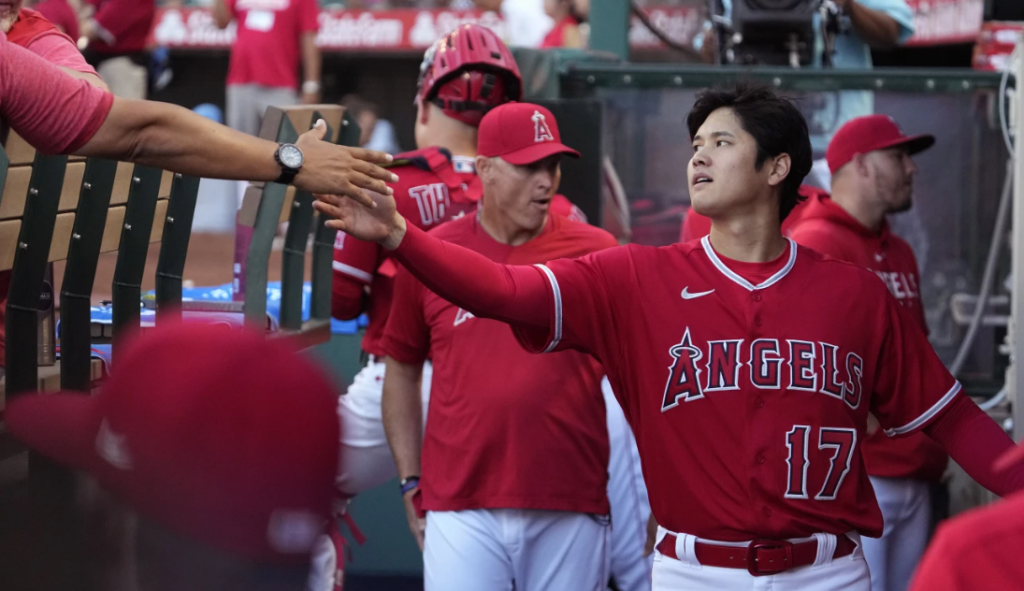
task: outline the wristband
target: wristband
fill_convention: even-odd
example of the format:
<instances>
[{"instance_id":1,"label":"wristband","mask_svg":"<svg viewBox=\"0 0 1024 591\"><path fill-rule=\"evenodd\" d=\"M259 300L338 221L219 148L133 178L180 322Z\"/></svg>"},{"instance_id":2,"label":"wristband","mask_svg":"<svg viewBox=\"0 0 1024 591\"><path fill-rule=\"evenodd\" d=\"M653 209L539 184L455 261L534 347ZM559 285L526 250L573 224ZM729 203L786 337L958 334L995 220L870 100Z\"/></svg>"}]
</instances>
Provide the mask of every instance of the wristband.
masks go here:
<instances>
[{"instance_id":1,"label":"wristband","mask_svg":"<svg viewBox=\"0 0 1024 591\"><path fill-rule=\"evenodd\" d=\"M405 478L400 481L400 490L403 497L406 494L419 486L420 478L419 476L411 476L406 478Z\"/></svg>"},{"instance_id":2,"label":"wristband","mask_svg":"<svg viewBox=\"0 0 1024 591\"><path fill-rule=\"evenodd\" d=\"M314 94L319 92L321 87L319 81L308 80L302 83L302 92L308 94Z\"/></svg>"}]
</instances>

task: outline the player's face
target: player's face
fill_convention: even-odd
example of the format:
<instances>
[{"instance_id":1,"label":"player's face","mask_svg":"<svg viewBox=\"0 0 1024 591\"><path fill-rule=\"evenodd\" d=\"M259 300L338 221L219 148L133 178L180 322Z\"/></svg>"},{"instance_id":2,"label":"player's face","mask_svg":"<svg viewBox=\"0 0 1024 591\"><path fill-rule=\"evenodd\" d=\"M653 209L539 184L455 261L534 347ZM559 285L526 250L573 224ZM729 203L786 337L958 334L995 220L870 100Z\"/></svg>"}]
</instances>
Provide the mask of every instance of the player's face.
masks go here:
<instances>
[{"instance_id":1,"label":"player's face","mask_svg":"<svg viewBox=\"0 0 1024 591\"><path fill-rule=\"evenodd\" d=\"M894 148L870 152L866 157L877 197L885 208L887 213L897 213L909 210L912 205L913 177L917 170L912 158L905 148Z\"/></svg>"},{"instance_id":2,"label":"player's face","mask_svg":"<svg viewBox=\"0 0 1024 591\"><path fill-rule=\"evenodd\" d=\"M742 128L740 121L729 108L722 108L713 112L699 129L693 140L694 155L689 162L687 172L692 207L700 214L713 218L718 217L748 205L759 197L761 186L768 187L767 172L768 166L763 166L761 172L755 169L757 150L756 140Z\"/></svg>"},{"instance_id":3,"label":"player's face","mask_svg":"<svg viewBox=\"0 0 1024 591\"><path fill-rule=\"evenodd\" d=\"M513 165L499 158L492 159L493 164L485 180L488 196L488 207L494 207L501 212L503 216L520 228L533 231L540 229L546 221L552 199L558 187L560 179L560 155L554 155L529 165L521 166Z\"/></svg>"},{"instance_id":4,"label":"player's face","mask_svg":"<svg viewBox=\"0 0 1024 591\"><path fill-rule=\"evenodd\" d=\"M9 33L17 19L18 13L22 7L24 0L0 0L0 28L5 34Z\"/></svg>"}]
</instances>

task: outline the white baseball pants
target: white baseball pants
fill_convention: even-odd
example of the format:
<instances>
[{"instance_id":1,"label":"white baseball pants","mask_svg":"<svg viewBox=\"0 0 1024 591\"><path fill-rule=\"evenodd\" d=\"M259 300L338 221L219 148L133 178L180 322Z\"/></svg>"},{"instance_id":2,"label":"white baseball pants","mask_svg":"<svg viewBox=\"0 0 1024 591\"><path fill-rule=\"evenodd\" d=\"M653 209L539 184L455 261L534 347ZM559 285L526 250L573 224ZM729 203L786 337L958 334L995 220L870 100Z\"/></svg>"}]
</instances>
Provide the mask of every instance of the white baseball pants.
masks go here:
<instances>
[{"instance_id":1,"label":"white baseball pants","mask_svg":"<svg viewBox=\"0 0 1024 591\"><path fill-rule=\"evenodd\" d=\"M650 591L653 557L643 557L650 508L645 484L642 474L636 441L618 402L614 397L609 383L606 377L602 382L602 390L606 405L610 448L608 494L611 510L612 525L610 537L610 571L619 591Z\"/></svg>"},{"instance_id":2,"label":"white baseball pants","mask_svg":"<svg viewBox=\"0 0 1024 591\"><path fill-rule=\"evenodd\" d=\"M928 483L919 480L870 477L884 520L883 533L881 539L863 538L864 554L870 569L872 582L872 591L905 591L909 586L913 574L927 546L931 511L931 495Z\"/></svg>"},{"instance_id":3,"label":"white baseball pants","mask_svg":"<svg viewBox=\"0 0 1024 591\"><path fill-rule=\"evenodd\" d=\"M380 485L397 476L397 470L387 440L382 421L381 401L385 370L385 363L372 358L367 365L359 372L345 394L339 398L338 412L341 423L341 447L339 472L336 479L337 488L350 497ZM429 361L424 364L422 379L422 406L425 426L432 378L432 365Z\"/></svg>"},{"instance_id":4,"label":"white baseball pants","mask_svg":"<svg viewBox=\"0 0 1024 591\"><path fill-rule=\"evenodd\" d=\"M653 574L653 591L724 591L870 591L871 585L868 567L863 554L859 535L848 534L858 544L858 548L851 554L834 560L828 556L822 557L816 564L787 571L774 575L754 577L747 570L704 566L699 564L686 549L687 545L696 538L683 534L677 534L676 549L682 560L663 556L660 552L655 551ZM659 527L657 540L659 544L668 531Z\"/></svg>"},{"instance_id":5,"label":"white baseball pants","mask_svg":"<svg viewBox=\"0 0 1024 591\"><path fill-rule=\"evenodd\" d=\"M608 535L610 529L607 518L578 513L511 509L478 509L464 511L428 512L425 535L424 566L425 591L602 591L608 588Z\"/></svg>"}]
</instances>

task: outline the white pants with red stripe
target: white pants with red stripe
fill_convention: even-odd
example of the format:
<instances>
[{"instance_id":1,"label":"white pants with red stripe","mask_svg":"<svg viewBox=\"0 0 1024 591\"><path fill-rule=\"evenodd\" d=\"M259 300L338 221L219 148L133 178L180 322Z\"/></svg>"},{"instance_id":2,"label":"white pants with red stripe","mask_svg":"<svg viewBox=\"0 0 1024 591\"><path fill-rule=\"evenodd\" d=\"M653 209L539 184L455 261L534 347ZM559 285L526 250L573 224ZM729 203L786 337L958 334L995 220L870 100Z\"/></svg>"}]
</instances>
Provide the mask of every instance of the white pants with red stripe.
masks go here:
<instances>
[{"instance_id":1,"label":"white pants with red stripe","mask_svg":"<svg viewBox=\"0 0 1024 591\"><path fill-rule=\"evenodd\" d=\"M602 591L608 588L608 518L579 513L509 509L478 509L459 511L428 512L425 534L424 563L425 591Z\"/></svg>"},{"instance_id":2,"label":"white pants with red stripe","mask_svg":"<svg viewBox=\"0 0 1024 591\"><path fill-rule=\"evenodd\" d=\"M688 553L687 546L697 539L692 536L677 534L676 546L677 554L681 559L666 557L656 550L652 578L654 591L725 591L871 591L871 583L868 567L863 554L859 536L855 534L847 534L859 545L851 555L833 559L828 556L821 557L816 564L787 571L774 575L756 577L742 569L713 567L700 565L693 556L692 548ZM668 532L659 526L657 541L659 544Z\"/></svg>"},{"instance_id":3,"label":"white pants with red stripe","mask_svg":"<svg viewBox=\"0 0 1024 591\"><path fill-rule=\"evenodd\" d=\"M386 364L371 357L370 361L357 375L345 394L339 398L338 412L341 423L341 441L340 466L336 481L337 488L350 497L380 485L397 476L397 470L387 440L382 420L381 401ZM424 364L422 378L422 407L425 424L432 377L432 365L429 361Z\"/></svg>"}]
</instances>

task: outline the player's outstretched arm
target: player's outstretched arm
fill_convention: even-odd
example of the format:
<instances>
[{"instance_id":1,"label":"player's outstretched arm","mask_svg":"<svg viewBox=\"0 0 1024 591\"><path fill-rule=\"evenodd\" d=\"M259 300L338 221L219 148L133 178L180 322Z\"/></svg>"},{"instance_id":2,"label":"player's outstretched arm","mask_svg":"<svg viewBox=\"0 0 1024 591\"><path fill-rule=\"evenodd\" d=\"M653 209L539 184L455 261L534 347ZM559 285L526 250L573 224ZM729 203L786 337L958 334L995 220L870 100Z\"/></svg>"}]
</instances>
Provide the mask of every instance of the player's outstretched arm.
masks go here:
<instances>
[{"instance_id":1,"label":"player's outstretched arm","mask_svg":"<svg viewBox=\"0 0 1024 591\"><path fill-rule=\"evenodd\" d=\"M317 195L316 210L334 218L327 225L361 240L376 242L392 252L397 259L430 290L452 303L478 316L538 329L548 330L552 306L546 282L540 271L531 266L502 265L466 248L437 239L409 223L398 213L392 196L374 193L362 196L358 203L351 199L330 195Z\"/></svg>"},{"instance_id":2,"label":"player's outstretched arm","mask_svg":"<svg viewBox=\"0 0 1024 591\"><path fill-rule=\"evenodd\" d=\"M194 176L268 182L280 177L281 169L274 157L278 144L236 131L207 119L186 109L165 103L115 98L109 114L94 136L76 152L82 155L104 157L141 163ZM388 163L392 158L384 153L335 145L322 141L327 125L319 121L315 128L303 134L296 143L303 152L305 161L293 184L302 190L360 196L363 189L387 192L386 181L394 181L398 177L378 165Z\"/></svg>"},{"instance_id":3,"label":"player's outstretched arm","mask_svg":"<svg viewBox=\"0 0 1024 591\"><path fill-rule=\"evenodd\" d=\"M943 446L952 458L975 480L993 493L1004 496L1024 489L1024 464L1003 468L995 466L997 459L1014 446L1013 442L999 426L966 395L958 395L925 430L926 434Z\"/></svg>"}]
</instances>

